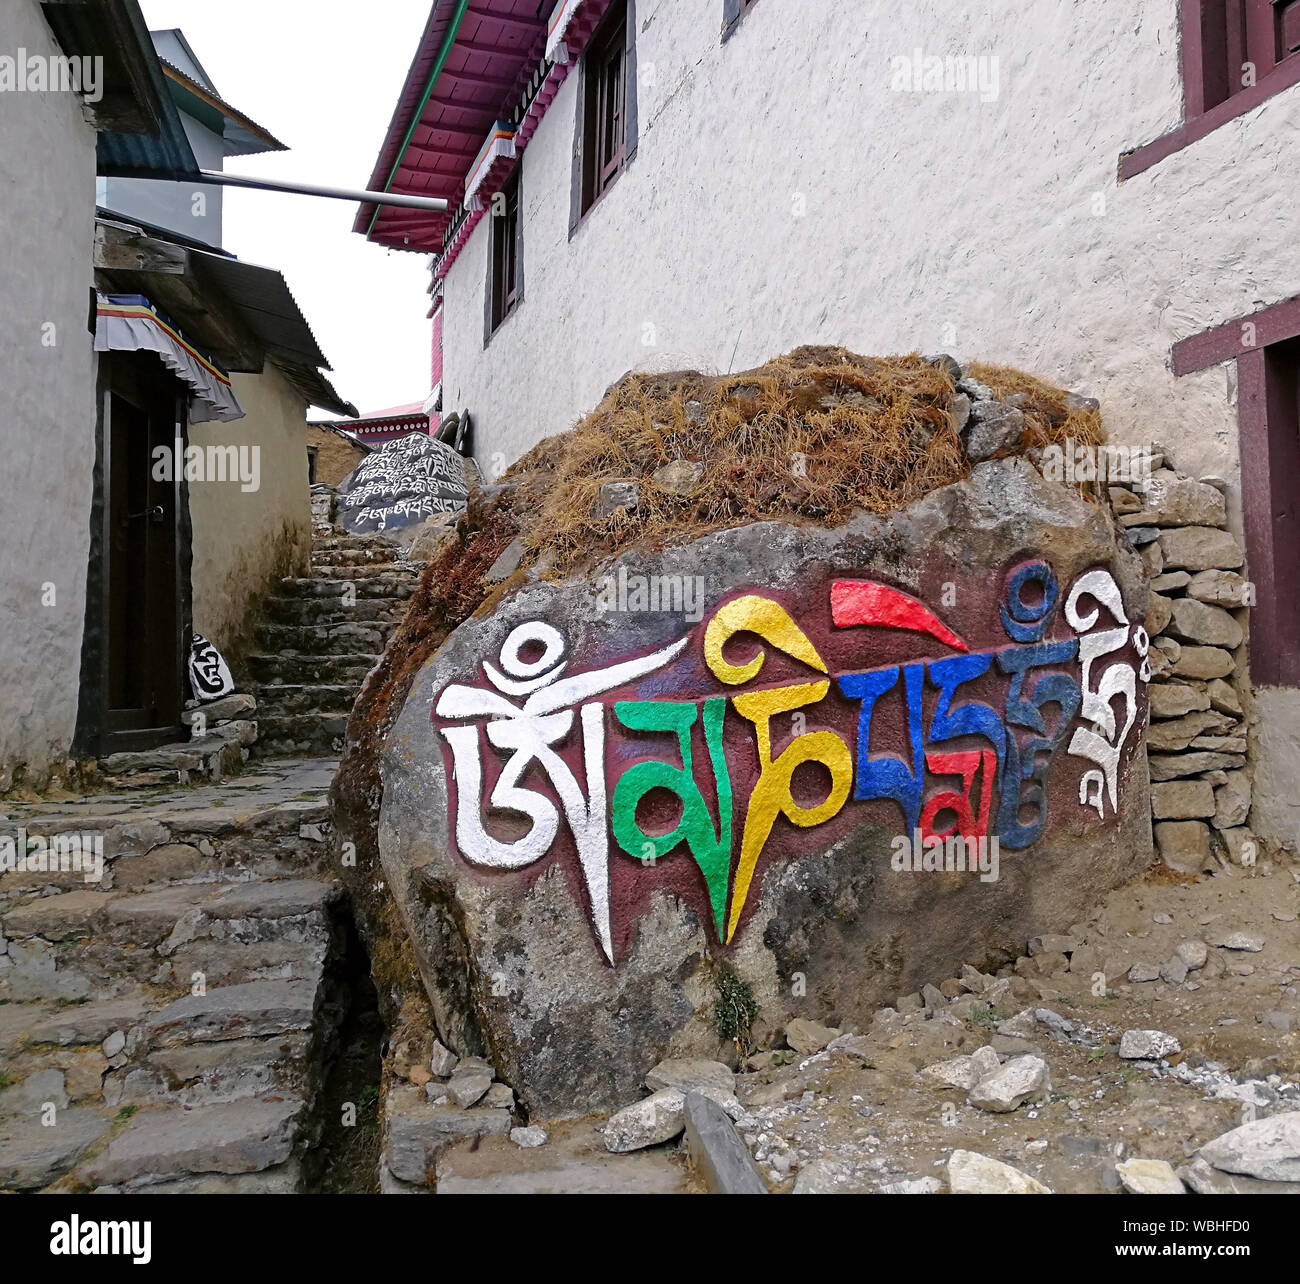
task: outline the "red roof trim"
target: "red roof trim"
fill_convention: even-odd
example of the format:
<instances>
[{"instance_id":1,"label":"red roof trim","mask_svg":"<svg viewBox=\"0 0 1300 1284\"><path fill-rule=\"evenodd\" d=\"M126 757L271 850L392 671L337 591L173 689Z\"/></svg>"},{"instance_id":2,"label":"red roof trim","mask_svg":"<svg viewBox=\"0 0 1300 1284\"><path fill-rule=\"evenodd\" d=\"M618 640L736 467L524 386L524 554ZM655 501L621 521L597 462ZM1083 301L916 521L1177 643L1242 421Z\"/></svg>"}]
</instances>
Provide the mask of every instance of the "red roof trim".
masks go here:
<instances>
[{"instance_id":1,"label":"red roof trim","mask_svg":"<svg viewBox=\"0 0 1300 1284\"><path fill-rule=\"evenodd\" d=\"M538 0L476 0L465 9L463 20L413 131L411 127L459 6L455 0L441 0L435 6L407 76L371 181L372 188L410 194L439 196L448 200L452 210L444 214L416 213L370 204L361 206L353 229L378 243L425 253L439 253L454 211L463 200L466 176L484 141L499 119L512 120L522 95L544 54L548 13L538 14ZM409 132L410 140L403 155L400 149Z\"/></svg>"}]
</instances>

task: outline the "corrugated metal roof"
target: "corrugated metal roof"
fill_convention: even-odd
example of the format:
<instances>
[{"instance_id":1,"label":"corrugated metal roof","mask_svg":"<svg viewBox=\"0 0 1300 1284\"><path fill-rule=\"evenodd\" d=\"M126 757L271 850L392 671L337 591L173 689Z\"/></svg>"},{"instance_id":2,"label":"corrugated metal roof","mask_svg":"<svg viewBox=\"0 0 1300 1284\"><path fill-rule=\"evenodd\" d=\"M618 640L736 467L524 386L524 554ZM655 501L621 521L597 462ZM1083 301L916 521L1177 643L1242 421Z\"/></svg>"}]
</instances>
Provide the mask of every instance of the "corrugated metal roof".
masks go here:
<instances>
[{"instance_id":1,"label":"corrugated metal roof","mask_svg":"<svg viewBox=\"0 0 1300 1284\"><path fill-rule=\"evenodd\" d=\"M208 280L238 308L256 337L269 352L292 361L326 369L330 367L283 276L279 271L216 254L191 249L190 258L198 278Z\"/></svg>"},{"instance_id":2,"label":"corrugated metal roof","mask_svg":"<svg viewBox=\"0 0 1300 1284\"><path fill-rule=\"evenodd\" d=\"M236 308L269 357L311 404L353 418L358 413L354 405L342 399L322 371L332 369L316 340L283 275L279 271L218 254L192 249L188 254L197 277L209 280Z\"/></svg>"},{"instance_id":3,"label":"corrugated metal roof","mask_svg":"<svg viewBox=\"0 0 1300 1284\"><path fill-rule=\"evenodd\" d=\"M186 107L224 139L227 155L249 155L275 151L288 151L287 147L262 127L228 103L212 90L196 81L180 68L160 57L174 99L179 98L178 106Z\"/></svg>"},{"instance_id":4,"label":"corrugated metal roof","mask_svg":"<svg viewBox=\"0 0 1300 1284\"><path fill-rule=\"evenodd\" d=\"M98 173L108 176L149 176L187 181L198 176L199 167L166 84L160 64L136 0L85 0L81 3L65 3L61 0L43 0L42 10L65 54L103 57L106 84L103 101L92 108L100 124L97 140Z\"/></svg>"},{"instance_id":5,"label":"corrugated metal roof","mask_svg":"<svg viewBox=\"0 0 1300 1284\"><path fill-rule=\"evenodd\" d=\"M276 359L273 363L304 398L308 404L343 416L354 417L357 413L356 407L341 398L328 378L316 368L296 365Z\"/></svg>"}]
</instances>

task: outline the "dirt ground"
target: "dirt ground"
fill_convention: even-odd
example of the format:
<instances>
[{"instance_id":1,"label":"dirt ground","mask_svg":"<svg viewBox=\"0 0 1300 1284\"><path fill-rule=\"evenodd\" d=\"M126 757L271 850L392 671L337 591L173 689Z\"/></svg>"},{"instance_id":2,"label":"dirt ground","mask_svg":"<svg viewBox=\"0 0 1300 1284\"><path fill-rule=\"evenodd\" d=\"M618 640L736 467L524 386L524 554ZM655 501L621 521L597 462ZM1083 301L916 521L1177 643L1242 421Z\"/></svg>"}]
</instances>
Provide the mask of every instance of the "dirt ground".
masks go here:
<instances>
[{"instance_id":1,"label":"dirt ground","mask_svg":"<svg viewBox=\"0 0 1300 1284\"><path fill-rule=\"evenodd\" d=\"M737 1125L773 1189L800 1192L877 1190L891 1183L930 1177L945 1181L947 1157L955 1149L972 1150L1013 1165L1059 1193L1119 1190L1115 1165L1127 1159L1164 1159L1178 1169L1204 1143L1250 1119L1300 1107L1300 864L1284 853L1250 868L1228 865L1201 879L1172 874L1160 867L1110 894L1091 918L1048 946L1073 945L1069 954L1049 948L1000 970L993 1007L979 991L992 983L967 972L967 992L908 1015L885 1009L852 1045L801 1056L788 1051L760 1053L750 1064L779 1063L737 1076L737 1094L750 1113ZM1050 1064L1051 1089L1006 1114L969 1105L966 1092L920 1073L924 1068L991 1043L1003 1058L1034 1051ZM1117 1048L1124 1030L1159 1030L1178 1039L1181 1050L1160 1061L1122 1059ZM1179 981L1179 965L1167 966L1180 945L1203 941L1205 962ZM1014 1025L1029 1038L997 1034L997 1026L1027 1010L1032 1014ZM1166 967L1166 978L1132 981L1134 966ZM833 1013L807 1016L833 1026ZM1203 952L1193 944L1184 952L1196 961Z\"/></svg>"}]
</instances>

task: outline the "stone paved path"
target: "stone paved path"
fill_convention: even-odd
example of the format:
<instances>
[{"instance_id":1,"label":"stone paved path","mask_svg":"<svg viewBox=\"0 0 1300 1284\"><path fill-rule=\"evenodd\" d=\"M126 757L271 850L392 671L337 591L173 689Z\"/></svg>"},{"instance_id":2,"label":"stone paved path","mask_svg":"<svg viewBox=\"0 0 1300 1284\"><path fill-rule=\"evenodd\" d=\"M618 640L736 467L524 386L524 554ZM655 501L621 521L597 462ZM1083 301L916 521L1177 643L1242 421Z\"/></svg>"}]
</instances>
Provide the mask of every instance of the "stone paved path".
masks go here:
<instances>
[{"instance_id":1,"label":"stone paved path","mask_svg":"<svg viewBox=\"0 0 1300 1284\"><path fill-rule=\"evenodd\" d=\"M56 804L5 804L0 823L0 1190L288 1191L301 1188L320 1125L314 1110L342 1000L333 975L340 933L338 885L320 866L327 825L326 793L336 762L319 758L270 762L222 784L85 798ZM20 838L31 852L58 835L63 846L38 869L13 868Z\"/></svg>"}]
</instances>

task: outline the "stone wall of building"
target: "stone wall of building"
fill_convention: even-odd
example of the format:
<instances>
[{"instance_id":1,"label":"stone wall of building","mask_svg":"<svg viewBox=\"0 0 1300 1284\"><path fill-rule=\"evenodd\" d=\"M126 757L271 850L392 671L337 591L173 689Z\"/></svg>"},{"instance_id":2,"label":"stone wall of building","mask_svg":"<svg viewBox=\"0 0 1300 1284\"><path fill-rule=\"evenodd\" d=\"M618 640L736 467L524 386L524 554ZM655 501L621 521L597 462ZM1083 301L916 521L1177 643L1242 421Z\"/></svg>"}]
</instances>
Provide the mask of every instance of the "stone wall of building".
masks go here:
<instances>
[{"instance_id":1,"label":"stone wall of building","mask_svg":"<svg viewBox=\"0 0 1300 1284\"><path fill-rule=\"evenodd\" d=\"M1142 458L1141 479L1110 486L1109 495L1118 521L1140 550L1152 583L1147 625L1151 638L1150 726L1147 735L1155 842L1160 857L1171 869L1192 874L1215 869L1216 858L1254 867L1261 852L1250 822L1254 789L1247 756L1250 727L1259 725L1247 679L1246 623L1255 588L1240 572L1246 558L1240 541L1228 530L1223 488L1177 473L1158 446Z\"/></svg>"},{"instance_id":2,"label":"stone wall of building","mask_svg":"<svg viewBox=\"0 0 1300 1284\"><path fill-rule=\"evenodd\" d=\"M316 472L315 479L317 483L337 487L369 453L361 446L344 438L338 433L318 424L307 423L306 442L308 449L316 449Z\"/></svg>"}]
</instances>

